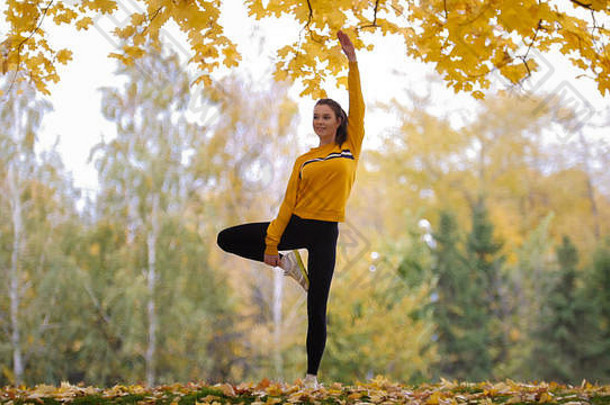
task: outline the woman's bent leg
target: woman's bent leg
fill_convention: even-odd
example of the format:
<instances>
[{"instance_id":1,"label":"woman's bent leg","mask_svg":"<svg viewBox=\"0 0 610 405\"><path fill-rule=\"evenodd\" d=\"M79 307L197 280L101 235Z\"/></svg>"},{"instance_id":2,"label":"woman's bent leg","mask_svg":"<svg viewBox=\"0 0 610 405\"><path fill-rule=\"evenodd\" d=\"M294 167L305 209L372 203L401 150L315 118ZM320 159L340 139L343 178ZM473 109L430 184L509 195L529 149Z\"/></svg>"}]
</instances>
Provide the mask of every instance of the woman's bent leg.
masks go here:
<instances>
[{"instance_id":1,"label":"woman's bent leg","mask_svg":"<svg viewBox=\"0 0 610 405\"><path fill-rule=\"evenodd\" d=\"M264 252L266 247L265 238L269 222L260 222L258 223L251 223L234 226L223 230L217 235L217 243L224 251L238 255L245 258L262 262L264 261ZM295 216L293 216L288 223L278 246L279 250L290 250L304 248L308 239L308 235L303 224L303 220Z\"/></svg>"},{"instance_id":2,"label":"woman's bent leg","mask_svg":"<svg viewBox=\"0 0 610 405\"><path fill-rule=\"evenodd\" d=\"M252 223L239 225L225 229L218 234L217 239L218 246L227 252L235 254L245 258L262 262L264 261L265 239L267 228L270 222L261 222L259 223Z\"/></svg>"}]
</instances>

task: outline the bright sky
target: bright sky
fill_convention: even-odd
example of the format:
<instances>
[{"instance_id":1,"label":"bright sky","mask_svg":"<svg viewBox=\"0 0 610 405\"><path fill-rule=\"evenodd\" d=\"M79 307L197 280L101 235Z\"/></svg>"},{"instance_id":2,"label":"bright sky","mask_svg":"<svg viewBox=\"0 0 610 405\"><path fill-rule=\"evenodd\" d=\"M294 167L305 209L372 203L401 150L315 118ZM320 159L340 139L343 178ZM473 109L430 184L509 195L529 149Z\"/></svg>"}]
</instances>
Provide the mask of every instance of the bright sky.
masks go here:
<instances>
[{"instance_id":1,"label":"bright sky","mask_svg":"<svg viewBox=\"0 0 610 405\"><path fill-rule=\"evenodd\" d=\"M138 5L131 0L122 0L120 11L113 17L102 17L89 31L76 33L70 29L59 29L50 23L46 30L54 29L50 43L58 47L66 47L73 50L73 61L58 70L62 81L50 87L52 94L49 98L55 109L45 117L39 139L42 148L47 148L59 138L59 148L66 166L72 173L77 187L94 190L97 184L95 168L87 162L90 149L101 140L102 133L107 140L114 136L114 126L103 118L100 111L100 87L117 85L123 80L113 75L116 61L106 56L116 50L117 45L108 33L125 19L126 11L133 11ZM407 59L403 45L396 39L379 36L373 52L360 52L358 56L367 110L365 148L375 146L378 135L391 128L393 119L374 110L375 103L387 101L393 97L406 100L404 90L409 89L425 94L428 84L426 76L433 68ZM226 29L226 35L237 43L244 59L238 71L260 81L266 80L272 67L275 50L298 37L299 28L289 21L254 21L248 18L241 3L236 0L227 0L222 22ZM589 114L608 106L608 99L600 96L591 79L575 79L578 72L569 65L566 58L545 56L541 72L534 76L530 86L537 87L536 92L545 91L561 95L566 102L581 111L584 119L589 119ZM452 111L457 118L467 111L466 116L471 116L475 106L470 97L435 85L432 99L439 115ZM314 146L315 137L310 127L310 116L313 106L312 99L304 98L299 101L301 118L299 130L308 146ZM183 57L188 55L186 43L177 31L166 27L164 36ZM328 95L347 106L347 91L327 88ZM295 88L292 96L298 100L299 89ZM260 41L264 33L265 43L261 48Z\"/></svg>"}]
</instances>

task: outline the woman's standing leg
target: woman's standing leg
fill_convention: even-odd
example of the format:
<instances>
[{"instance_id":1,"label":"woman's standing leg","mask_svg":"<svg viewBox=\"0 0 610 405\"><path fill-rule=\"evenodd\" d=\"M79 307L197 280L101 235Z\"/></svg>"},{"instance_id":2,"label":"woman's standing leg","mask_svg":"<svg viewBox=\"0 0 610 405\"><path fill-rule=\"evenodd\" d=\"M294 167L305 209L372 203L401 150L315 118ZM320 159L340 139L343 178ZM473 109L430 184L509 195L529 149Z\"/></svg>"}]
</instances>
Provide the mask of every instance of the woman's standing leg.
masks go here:
<instances>
[{"instance_id":1,"label":"woman's standing leg","mask_svg":"<svg viewBox=\"0 0 610 405\"><path fill-rule=\"evenodd\" d=\"M337 223L317 221L316 226L316 237L308 248L308 269L310 284L307 300L308 324L306 346L307 344L308 363L307 374L317 375L318 370L325 347L327 335L326 323L327 305L336 257L336 247L338 235L338 227Z\"/></svg>"},{"instance_id":2,"label":"woman's standing leg","mask_svg":"<svg viewBox=\"0 0 610 405\"><path fill-rule=\"evenodd\" d=\"M288 250L306 247L308 251L308 271L310 284L307 299L308 326L306 344L307 348L308 362L307 374L316 375L319 367L326 343L326 320L327 304L336 258L336 247L338 235L338 223L332 222L305 220L293 215L286 229L278 246L282 250ZM264 256L266 232L269 222L240 225L222 230L218 236L218 245L225 251L258 261L263 261Z\"/></svg>"}]
</instances>

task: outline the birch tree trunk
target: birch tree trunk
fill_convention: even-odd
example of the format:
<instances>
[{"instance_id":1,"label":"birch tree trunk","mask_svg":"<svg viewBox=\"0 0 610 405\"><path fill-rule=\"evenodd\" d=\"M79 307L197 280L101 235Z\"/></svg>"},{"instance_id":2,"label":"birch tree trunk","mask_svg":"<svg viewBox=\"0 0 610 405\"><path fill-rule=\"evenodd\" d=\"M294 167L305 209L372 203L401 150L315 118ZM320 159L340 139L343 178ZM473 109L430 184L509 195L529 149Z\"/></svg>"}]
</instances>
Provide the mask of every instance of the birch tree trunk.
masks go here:
<instances>
[{"instance_id":1,"label":"birch tree trunk","mask_svg":"<svg viewBox=\"0 0 610 405\"><path fill-rule=\"evenodd\" d=\"M155 360L156 348L157 330L158 322L155 304L155 295L157 275L156 268L156 248L159 232L159 217L158 213L159 203L159 195L155 193L152 198L152 204L151 227L147 238L148 256L148 270L147 274L148 296L147 312L149 325L148 332L148 345L146 355L146 376L147 384L152 387L155 382Z\"/></svg>"},{"instance_id":2,"label":"birch tree trunk","mask_svg":"<svg viewBox=\"0 0 610 405\"><path fill-rule=\"evenodd\" d=\"M13 124L12 128L13 134L13 141L16 149L13 157L9 158L7 171L8 189L13 229L13 243L9 276L10 321L11 325L11 345L13 352L13 376L15 385L23 384L24 372L24 361L21 343L20 313L19 308L21 304L21 273L20 266L22 241L24 237L23 233L22 210L19 171L20 158L22 154L22 143L21 134L25 134L26 130L20 111L20 106L18 102L14 102L12 108Z\"/></svg>"},{"instance_id":3,"label":"birch tree trunk","mask_svg":"<svg viewBox=\"0 0 610 405\"><path fill-rule=\"evenodd\" d=\"M273 347L273 360L275 373L278 380L282 380L283 374L283 368L281 344L282 342L282 309L283 283L283 277L284 279L283 271L276 271L274 273L273 305L272 307L273 323L274 327L273 332L273 338L274 342Z\"/></svg>"},{"instance_id":4,"label":"birch tree trunk","mask_svg":"<svg viewBox=\"0 0 610 405\"><path fill-rule=\"evenodd\" d=\"M13 247L11 255L11 261L9 279L10 318L11 326L11 345L13 352L13 372L15 385L23 384L24 368L23 356L21 348L21 338L19 306L20 306L20 265L19 267L21 241L23 237L23 229L21 211L21 202L20 198L18 174L16 173L15 162L11 160L8 165L8 186L9 196L13 226Z\"/></svg>"},{"instance_id":5,"label":"birch tree trunk","mask_svg":"<svg viewBox=\"0 0 610 405\"><path fill-rule=\"evenodd\" d=\"M599 214L595 198L595 189L592 182L592 177L590 165L591 156L590 155L589 144L581 131L579 134L580 141L583 148L582 162L584 171L586 175L587 196L591 206L591 213L594 219L594 234L597 242L601 237Z\"/></svg>"},{"instance_id":6,"label":"birch tree trunk","mask_svg":"<svg viewBox=\"0 0 610 405\"><path fill-rule=\"evenodd\" d=\"M123 190L125 201L127 208L126 241L128 246L133 246L136 236L138 224L137 199L135 201L134 199L131 188L127 186L132 180L128 171L124 172L125 179L124 190ZM127 164L131 166L132 162L131 159L135 159L135 149L138 138L135 132L128 137ZM134 100L130 100L128 104L128 112L132 117L136 117L136 107L138 104L137 91L134 95Z\"/></svg>"}]
</instances>

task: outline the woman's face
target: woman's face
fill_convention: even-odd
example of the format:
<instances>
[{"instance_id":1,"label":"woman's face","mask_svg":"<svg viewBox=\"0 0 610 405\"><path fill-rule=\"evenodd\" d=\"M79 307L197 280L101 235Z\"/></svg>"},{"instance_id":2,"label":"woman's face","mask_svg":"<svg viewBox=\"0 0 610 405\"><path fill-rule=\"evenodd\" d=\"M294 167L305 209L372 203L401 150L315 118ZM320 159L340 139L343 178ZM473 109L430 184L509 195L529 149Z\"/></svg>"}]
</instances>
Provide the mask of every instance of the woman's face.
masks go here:
<instances>
[{"instance_id":1,"label":"woman's face","mask_svg":"<svg viewBox=\"0 0 610 405\"><path fill-rule=\"evenodd\" d=\"M335 114L333 110L330 106L323 104L319 104L314 107L313 120L313 127L316 134L320 137L321 141L333 142L335 138L337 130L341 123L339 118Z\"/></svg>"}]
</instances>

